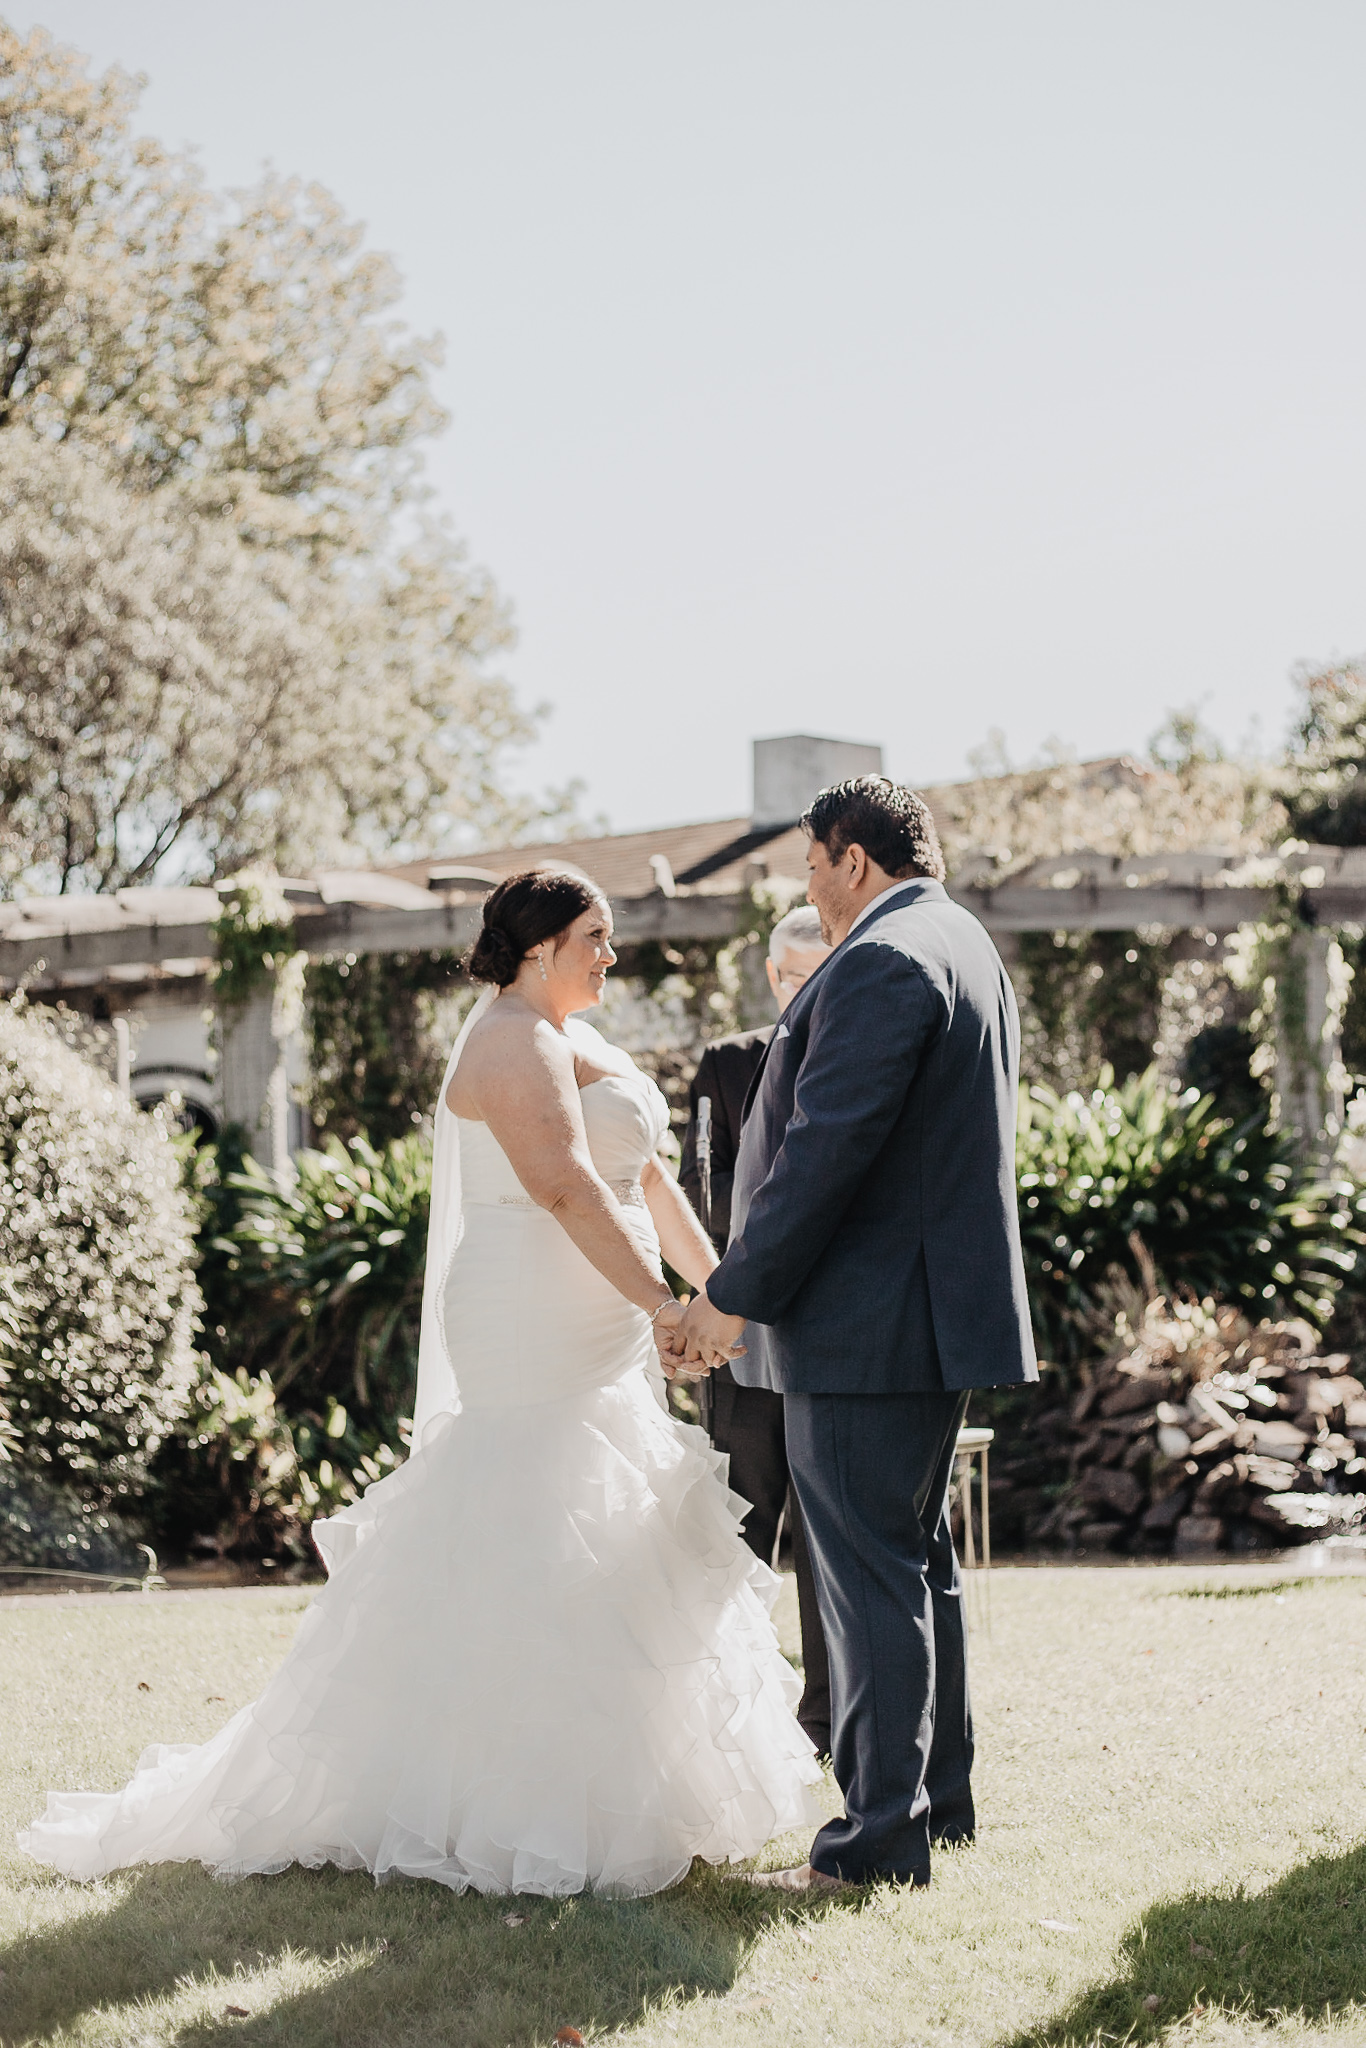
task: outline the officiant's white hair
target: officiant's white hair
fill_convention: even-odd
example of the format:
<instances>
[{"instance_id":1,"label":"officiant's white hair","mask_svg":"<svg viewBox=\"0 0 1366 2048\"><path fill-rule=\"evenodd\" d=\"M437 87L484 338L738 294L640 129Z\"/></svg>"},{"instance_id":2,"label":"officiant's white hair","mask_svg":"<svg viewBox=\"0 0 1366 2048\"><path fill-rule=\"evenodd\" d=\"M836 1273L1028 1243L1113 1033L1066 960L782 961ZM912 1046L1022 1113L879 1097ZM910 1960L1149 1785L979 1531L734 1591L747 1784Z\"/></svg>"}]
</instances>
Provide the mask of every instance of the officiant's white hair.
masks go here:
<instances>
[{"instance_id":1,"label":"officiant's white hair","mask_svg":"<svg viewBox=\"0 0 1366 2048\"><path fill-rule=\"evenodd\" d=\"M776 923L771 932L768 947L768 957L776 962L789 950L823 947L825 943L822 936L818 910L813 906L803 904L790 911Z\"/></svg>"}]
</instances>

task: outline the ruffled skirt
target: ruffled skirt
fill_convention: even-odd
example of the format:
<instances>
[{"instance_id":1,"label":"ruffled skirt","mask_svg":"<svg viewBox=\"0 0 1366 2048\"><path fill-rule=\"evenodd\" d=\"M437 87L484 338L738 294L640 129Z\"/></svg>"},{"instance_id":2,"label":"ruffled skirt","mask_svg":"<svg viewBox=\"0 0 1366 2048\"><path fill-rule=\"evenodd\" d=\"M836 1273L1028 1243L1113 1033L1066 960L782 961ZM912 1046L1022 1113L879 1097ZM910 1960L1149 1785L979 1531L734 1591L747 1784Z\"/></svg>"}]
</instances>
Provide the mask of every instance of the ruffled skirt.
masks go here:
<instances>
[{"instance_id":1,"label":"ruffled skirt","mask_svg":"<svg viewBox=\"0 0 1366 2048\"><path fill-rule=\"evenodd\" d=\"M223 1877L333 1864L494 1893L656 1892L681 1878L695 1856L717 1863L753 1857L772 1835L819 1818L809 1790L821 1775L793 1713L800 1683L779 1652L769 1615L778 1584L738 1534L744 1504L725 1487L725 1466L702 1432L671 1421L638 1370L619 1382L538 1407L469 1409L436 1428L409 1462L315 1532L330 1575L267 1690L204 1746L152 1746L120 1793L49 1793L47 1812L19 1837L23 1849L72 1878L141 1863L196 1859Z\"/></svg>"}]
</instances>

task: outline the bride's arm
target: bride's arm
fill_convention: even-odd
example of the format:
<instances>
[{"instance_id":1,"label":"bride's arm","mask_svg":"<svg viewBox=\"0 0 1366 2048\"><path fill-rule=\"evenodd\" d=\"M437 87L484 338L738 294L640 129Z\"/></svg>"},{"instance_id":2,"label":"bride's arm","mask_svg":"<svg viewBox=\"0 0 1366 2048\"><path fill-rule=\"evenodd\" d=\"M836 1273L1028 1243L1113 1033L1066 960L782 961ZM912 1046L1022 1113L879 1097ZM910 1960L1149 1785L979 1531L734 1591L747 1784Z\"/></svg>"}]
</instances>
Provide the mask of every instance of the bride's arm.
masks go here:
<instances>
[{"instance_id":1,"label":"bride's arm","mask_svg":"<svg viewBox=\"0 0 1366 2048\"><path fill-rule=\"evenodd\" d=\"M543 1022L510 1018L493 1041L471 1042L459 1070L462 1102L471 1102L508 1158L528 1196L553 1216L603 1277L631 1302L650 1313L673 1298L622 1219L616 1200L594 1167L586 1138L572 1046Z\"/></svg>"},{"instance_id":2,"label":"bride's arm","mask_svg":"<svg viewBox=\"0 0 1366 2048\"><path fill-rule=\"evenodd\" d=\"M694 1289L701 1290L718 1261L713 1245L707 1237L684 1191L657 1159L651 1159L641 1175L642 1186L665 1259Z\"/></svg>"}]
</instances>

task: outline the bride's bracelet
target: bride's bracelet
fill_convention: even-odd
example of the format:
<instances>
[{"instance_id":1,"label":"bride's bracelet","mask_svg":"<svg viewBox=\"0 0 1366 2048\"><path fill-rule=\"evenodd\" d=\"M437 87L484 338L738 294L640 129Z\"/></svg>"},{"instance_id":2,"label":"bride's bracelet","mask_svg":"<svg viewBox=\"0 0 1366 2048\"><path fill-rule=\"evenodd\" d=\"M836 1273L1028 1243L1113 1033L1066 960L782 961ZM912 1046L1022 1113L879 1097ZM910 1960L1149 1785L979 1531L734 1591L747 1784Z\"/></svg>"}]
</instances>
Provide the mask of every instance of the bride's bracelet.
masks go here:
<instances>
[{"instance_id":1,"label":"bride's bracelet","mask_svg":"<svg viewBox=\"0 0 1366 2048\"><path fill-rule=\"evenodd\" d=\"M676 1305L676 1298L672 1294L658 1304L650 1319L650 1326L653 1331L659 1314L667 1307Z\"/></svg>"}]
</instances>

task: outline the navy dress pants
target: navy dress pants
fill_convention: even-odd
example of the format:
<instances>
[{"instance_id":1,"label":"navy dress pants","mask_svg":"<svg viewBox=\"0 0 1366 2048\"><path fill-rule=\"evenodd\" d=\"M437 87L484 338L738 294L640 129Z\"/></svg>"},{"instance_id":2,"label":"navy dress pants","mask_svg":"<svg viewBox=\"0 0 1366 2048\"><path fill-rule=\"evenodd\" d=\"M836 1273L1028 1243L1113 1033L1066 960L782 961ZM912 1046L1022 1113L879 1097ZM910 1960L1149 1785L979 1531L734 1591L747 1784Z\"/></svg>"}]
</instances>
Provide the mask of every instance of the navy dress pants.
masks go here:
<instances>
[{"instance_id":1,"label":"navy dress pants","mask_svg":"<svg viewBox=\"0 0 1366 2048\"><path fill-rule=\"evenodd\" d=\"M955 1441L968 1403L966 1393L934 1392L883 1395L785 1394L788 1460L810 1550L830 1663L833 1770L845 1799L845 1815L820 1829L809 1857L815 1869L850 1880L929 1882L931 1842L971 1839L975 1824L970 1782L973 1747L962 1587L947 1514Z\"/></svg>"},{"instance_id":2,"label":"navy dress pants","mask_svg":"<svg viewBox=\"0 0 1366 2048\"><path fill-rule=\"evenodd\" d=\"M730 1455L730 1486L752 1504L742 1529L748 1545L764 1563L773 1566L783 1514L788 1512L799 1606L804 1686L796 1717L822 1758L829 1756L831 1723L829 1677L819 1609L809 1551L788 1468L785 1435L784 1396L773 1391L737 1385L727 1366L718 1368L706 1384L710 1395L708 1425L715 1448Z\"/></svg>"}]
</instances>

